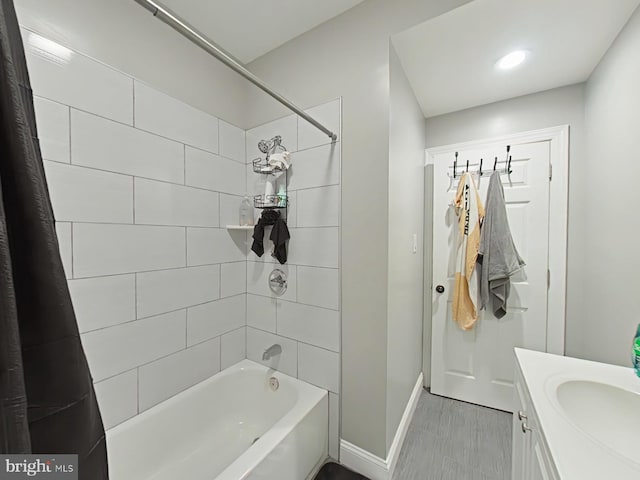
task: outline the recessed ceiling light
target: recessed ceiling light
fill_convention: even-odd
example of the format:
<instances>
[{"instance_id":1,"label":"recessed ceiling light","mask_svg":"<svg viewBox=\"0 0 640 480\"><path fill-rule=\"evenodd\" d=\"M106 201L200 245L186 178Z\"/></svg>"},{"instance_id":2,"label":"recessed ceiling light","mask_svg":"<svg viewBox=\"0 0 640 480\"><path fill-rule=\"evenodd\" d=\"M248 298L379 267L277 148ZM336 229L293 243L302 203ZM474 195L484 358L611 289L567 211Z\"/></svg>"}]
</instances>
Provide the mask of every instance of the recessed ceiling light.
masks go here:
<instances>
[{"instance_id":1,"label":"recessed ceiling light","mask_svg":"<svg viewBox=\"0 0 640 480\"><path fill-rule=\"evenodd\" d=\"M512 69L524 62L527 56L528 52L524 50L518 50L510 53L501 58L496 64L497 68L503 70L507 70Z\"/></svg>"}]
</instances>

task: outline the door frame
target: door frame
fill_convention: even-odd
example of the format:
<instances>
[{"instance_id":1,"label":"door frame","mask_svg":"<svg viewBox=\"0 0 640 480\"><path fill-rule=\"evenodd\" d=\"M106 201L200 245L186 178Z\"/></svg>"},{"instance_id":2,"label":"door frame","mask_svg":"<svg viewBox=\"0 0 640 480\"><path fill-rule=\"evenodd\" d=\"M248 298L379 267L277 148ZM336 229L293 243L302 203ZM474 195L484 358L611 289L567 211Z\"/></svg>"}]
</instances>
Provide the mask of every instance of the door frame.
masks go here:
<instances>
[{"instance_id":1,"label":"door frame","mask_svg":"<svg viewBox=\"0 0 640 480\"><path fill-rule=\"evenodd\" d=\"M425 150L425 189L431 187L425 194L424 251L424 281L425 289L423 319L423 367L425 387L430 386L432 325L433 281L432 275L433 241L433 226L429 219L433 220L433 195L435 179L433 173L434 156L446 152L477 148L493 143L516 144L550 141L550 148L549 233L549 274L546 348L547 352L561 355L565 354L566 297L568 224L569 125L561 125L553 127L429 148Z\"/></svg>"}]
</instances>

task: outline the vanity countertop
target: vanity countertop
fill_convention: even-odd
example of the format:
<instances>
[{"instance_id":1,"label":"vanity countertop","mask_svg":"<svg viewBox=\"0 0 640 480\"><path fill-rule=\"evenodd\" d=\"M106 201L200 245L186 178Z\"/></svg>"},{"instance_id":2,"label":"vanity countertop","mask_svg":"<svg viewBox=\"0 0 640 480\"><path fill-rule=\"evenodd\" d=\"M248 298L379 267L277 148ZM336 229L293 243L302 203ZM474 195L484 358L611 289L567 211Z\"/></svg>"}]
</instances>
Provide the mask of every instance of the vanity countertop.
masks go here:
<instances>
[{"instance_id":1,"label":"vanity countertop","mask_svg":"<svg viewBox=\"0 0 640 480\"><path fill-rule=\"evenodd\" d=\"M609 480L640 478L640 452L637 446L640 442L640 431L629 445L629 425L640 422L640 409L630 416L628 424L619 409L613 409L606 396L591 395L582 402L580 395L575 396L575 410L590 408L594 411L575 412L595 430L606 428L610 437L607 442L586 433L563 410L556 389L567 382L575 382L571 385L588 386L604 384L605 394L609 386L625 390L621 393L633 402L635 394L640 402L640 378L629 368L516 348L516 357L541 428L542 433L560 478L566 480L611 479ZM615 432L615 425L624 422L626 433L618 438ZM635 449L639 454L630 458L629 452ZM616 421L610 420L609 416L618 417ZM618 392L616 388L611 388L611 392ZM617 442L620 447L611 446ZM627 455L621 452L627 450Z\"/></svg>"}]
</instances>

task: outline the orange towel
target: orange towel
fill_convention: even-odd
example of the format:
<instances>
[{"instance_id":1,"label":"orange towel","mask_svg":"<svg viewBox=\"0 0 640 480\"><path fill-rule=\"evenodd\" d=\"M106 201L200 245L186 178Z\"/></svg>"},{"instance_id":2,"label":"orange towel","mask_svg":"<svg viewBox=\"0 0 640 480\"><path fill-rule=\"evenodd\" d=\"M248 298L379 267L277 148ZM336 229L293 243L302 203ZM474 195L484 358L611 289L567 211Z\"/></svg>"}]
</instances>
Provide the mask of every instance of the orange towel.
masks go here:
<instances>
[{"instance_id":1,"label":"orange towel","mask_svg":"<svg viewBox=\"0 0 640 480\"><path fill-rule=\"evenodd\" d=\"M485 213L471 174L465 173L460 179L455 202L459 231L456 258L456 264L455 283L453 301L453 318L464 331L473 328L477 318L476 300L477 296L477 279L475 273L475 268L480 241L480 226Z\"/></svg>"}]
</instances>

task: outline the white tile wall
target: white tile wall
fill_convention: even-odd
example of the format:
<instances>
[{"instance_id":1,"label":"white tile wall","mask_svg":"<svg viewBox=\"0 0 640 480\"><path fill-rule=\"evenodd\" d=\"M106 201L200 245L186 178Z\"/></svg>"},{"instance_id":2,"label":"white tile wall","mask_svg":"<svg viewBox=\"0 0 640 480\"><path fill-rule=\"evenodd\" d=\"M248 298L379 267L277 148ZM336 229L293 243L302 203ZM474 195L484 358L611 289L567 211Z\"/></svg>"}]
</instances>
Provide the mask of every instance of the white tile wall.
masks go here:
<instances>
[{"instance_id":1,"label":"white tile wall","mask_svg":"<svg viewBox=\"0 0 640 480\"><path fill-rule=\"evenodd\" d=\"M150 316L208 302L219 298L220 290L220 265L211 265L141 273L136 274L137 308L138 319Z\"/></svg>"},{"instance_id":2,"label":"white tile wall","mask_svg":"<svg viewBox=\"0 0 640 480\"><path fill-rule=\"evenodd\" d=\"M73 257L75 278L116 274L180 267L185 265L185 235L184 228L134 225L119 225L78 223L73 225Z\"/></svg>"},{"instance_id":3,"label":"white tile wall","mask_svg":"<svg viewBox=\"0 0 640 480\"><path fill-rule=\"evenodd\" d=\"M277 304L277 334L337 352L340 346L340 329L339 312L321 308L279 300Z\"/></svg>"},{"instance_id":4,"label":"white tile wall","mask_svg":"<svg viewBox=\"0 0 640 480\"><path fill-rule=\"evenodd\" d=\"M189 266L229 262L234 262L246 260L246 236L245 232L239 231L228 231L223 228L187 228L187 263Z\"/></svg>"},{"instance_id":5,"label":"white tile wall","mask_svg":"<svg viewBox=\"0 0 640 480\"><path fill-rule=\"evenodd\" d=\"M56 220L64 221L93 222L108 223L133 223L133 181L132 177L45 160L44 166L54 212Z\"/></svg>"},{"instance_id":6,"label":"white tile wall","mask_svg":"<svg viewBox=\"0 0 640 480\"><path fill-rule=\"evenodd\" d=\"M309 305L338 310L339 306L339 270L326 268L299 266L297 268L297 298L298 302Z\"/></svg>"},{"instance_id":7,"label":"white tile wall","mask_svg":"<svg viewBox=\"0 0 640 480\"><path fill-rule=\"evenodd\" d=\"M239 163L235 161L201 150L194 148L186 147L186 184L206 189L238 195L244 195L246 190L245 165Z\"/></svg>"},{"instance_id":8,"label":"white tile wall","mask_svg":"<svg viewBox=\"0 0 640 480\"><path fill-rule=\"evenodd\" d=\"M206 113L166 95L142 83L135 81L135 126L140 129L155 133L188 145L194 146L214 153L218 153L218 119Z\"/></svg>"},{"instance_id":9,"label":"white tile wall","mask_svg":"<svg viewBox=\"0 0 640 480\"><path fill-rule=\"evenodd\" d=\"M58 54L69 57L63 63L42 52L47 43L35 39L27 51L36 95L36 114L54 202L59 222L56 226L62 256L98 396L108 428L246 357L336 392L339 388L339 306L340 144L327 145L328 138L293 115L245 131L180 102L87 57L60 48ZM258 156L257 141L281 134L284 144L294 155L290 178L288 222L292 234L287 265L282 266L269 255L270 241L264 242L267 252L263 258L247 257L251 233L225 230L227 224L238 224L238 210L243 193L253 194L257 178L246 163ZM274 267L287 271L290 284L286 294L277 301L268 289L267 276ZM340 124L340 103L336 101L309 110L336 131ZM330 393L330 454L337 456L339 396ZM276 342L283 346L283 353L263 363L262 352Z\"/></svg>"},{"instance_id":10,"label":"white tile wall","mask_svg":"<svg viewBox=\"0 0 640 480\"><path fill-rule=\"evenodd\" d=\"M36 114L39 140L43 159L61 162L70 163L70 157L69 107L63 105L40 97L34 97L34 106Z\"/></svg>"},{"instance_id":11,"label":"white tile wall","mask_svg":"<svg viewBox=\"0 0 640 480\"><path fill-rule=\"evenodd\" d=\"M126 275L119 275L70 280L68 283L78 324L82 333L116 325L137 319L136 318L135 281L135 275L130 274Z\"/></svg>"},{"instance_id":12,"label":"white tile wall","mask_svg":"<svg viewBox=\"0 0 640 480\"><path fill-rule=\"evenodd\" d=\"M234 296L246 292L246 262L238 262L234 263L229 263L221 265L221 297L225 297Z\"/></svg>"},{"instance_id":13,"label":"white tile wall","mask_svg":"<svg viewBox=\"0 0 640 480\"><path fill-rule=\"evenodd\" d=\"M211 340L178 352L143 366L139 367L139 399L141 412L202 381L220 371L220 338L215 338Z\"/></svg>"},{"instance_id":14,"label":"white tile wall","mask_svg":"<svg viewBox=\"0 0 640 480\"><path fill-rule=\"evenodd\" d=\"M95 390L105 428L109 429L138 414L138 381L137 368L95 384Z\"/></svg>"},{"instance_id":15,"label":"white tile wall","mask_svg":"<svg viewBox=\"0 0 640 480\"><path fill-rule=\"evenodd\" d=\"M293 377L297 377L297 350L298 344L293 340L260 330L251 327L247 327L247 358L251 360L280 371ZM273 357L269 360L262 360L262 356L265 350L274 344L279 344L282 348L282 353Z\"/></svg>"},{"instance_id":16,"label":"white tile wall","mask_svg":"<svg viewBox=\"0 0 640 480\"><path fill-rule=\"evenodd\" d=\"M340 371L339 354L334 352L303 343L298 343L298 377L319 387L334 392L339 393L340 387Z\"/></svg>"},{"instance_id":17,"label":"white tile wall","mask_svg":"<svg viewBox=\"0 0 640 480\"><path fill-rule=\"evenodd\" d=\"M82 341L94 381L100 381L185 348L185 333L186 311L173 312L83 334Z\"/></svg>"},{"instance_id":18,"label":"white tile wall","mask_svg":"<svg viewBox=\"0 0 640 480\"><path fill-rule=\"evenodd\" d=\"M61 258L65 272L66 279L72 278L72 224L64 222L56 222L55 226L58 240Z\"/></svg>"},{"instance_id":19,"label":"white tile wall","mask_svg":"<svg viewBox=\"0 0 640 480\"><path fill-rule=\"evenodd\" d=\"M139 224L219 227L219 218L218 193L200 189L151 180L135 178L135 223Z\"/></svg>"},{"instance_id":20,"label":"white tile wall","mask_svg":"<svg viewBox=\"0 0 640 480\"><path fill-rule=\"evenodd\" d=\"M335 227L326 227L321 228L300 228L290 229L291 239L289 243L289 262L293 264L334 268L338 268L339 258L339 228Z\"/></svg>"},{"instance_id":21,"label":"white tile wall","mask_svg":"<svg viewBox=\"0 0 640 480\"><path fill-rule=\"evenodd\" d=\"M196 344L221 335L237 329L245 325L246 319L246 309L245 311L246 300L245 295L241 294L236 296L222 299L189 308L187 315L187 344L190 345Z\"/></svg>"},{"instance_id":22,"label":"white tile wall","mask_svg":"<svg viewBox=\"0 0 640 480\"><path fill-rule=\"evenodd\" d=\"M276 333L276 305L277 301L275 298L271 298L249 294L247 296L247 325L258 329L274 333Z\"/></svg>"},{"instance_id":23,"label":"white tile wall","mask_svg":"<svg viewBox=\"0 0 640 480\"><path fill-rule=\"evenodd\" d=\"M227 333L221 336L221 369L227 368L246 358L246 327L242 327L238 329Z\"/></svg>"},{"instance_id":24,"label":"white tile wall","mask_svg":"<svg viewBox=\"0 0 640 480\"><path fill-rule=\"evenodd\" d=\"M300 221L296 223L298 227L336 227L340 225L340 185L324 187L301 190L297 192L297 214L300 218Z\"/></svg>"},{"instance_id":25,"label":"white tile wall","mask_svg":"<svg viewBox=\"0 0 640 480\"><path fill-rule=\"evenodd\" d=\"M77 110L71 109L71 149L72 163L89 167L143 177L177 183L184 183L184 145L144 131Z\"/></svg>"},{"instance_id":26,"label":"white tile wall","mask_svg":"<svg viewBox=\"0 0 640 480\"><path fill-rule=\"evenodd\" d=\"M340 99L336 100L305 110L306 112L325 126L338 135L338 140L340 140L340 105ZM331 143L332 139L302 118L298 117L298 150L308 149L309 148Z\"/></svg>"},{"instance_id":27,"label":"white tile wall","mask_svg":"<svg viewBox=\"0 0 640 480\"><path fill-rule=\"evenodd\" d=\"M244 164L246 160L246 136L245 131L224 121L220 120L219 125L219 150L221 156L237 161Z\"/></svg>"},{"instance_id":28,"label":"white tile wall","mask_svg":"<svg viewBox=\"0 0 640 480\"><path fill-rule=\"evenodd\" d=\"M268 279L271 272L275 269L281 269L287 276L287 290L280 298L293 301L296 301L296 266L287 264L282 265L277 262L255 262L249 261L247 264L247 293L269 297L276 297L269 288ZM264 254L269 256L269 252Z\"/></svg>"},{"instance_id":29,"label":"white tile wall","mask_svg":"<svg viewBox=\"0 0 640 480\"><path fill-rule=\"evenodd\" d=\"M292 155L292 164L289 170L289 189L296 190L331 185L338 185L340 182L340 143L316 147L308 150L299 151Z\"/></svg>"},{"instance_id":30,"label":"white tile wall","mask_svg":"<svg viewBox=\"0 0 640 480\"><path fill-rule=\"evenodd\" d=\"M33 91L36 95L130 125L133 121L133 79L103 64L71 51L64 47L29 31L23 30L26 57Z\"/></svg>"}]
</instances>

